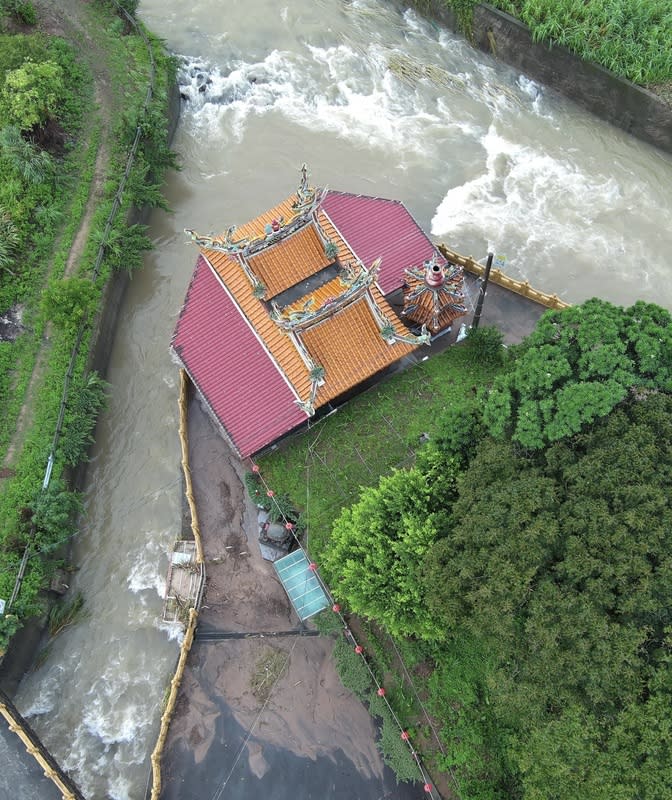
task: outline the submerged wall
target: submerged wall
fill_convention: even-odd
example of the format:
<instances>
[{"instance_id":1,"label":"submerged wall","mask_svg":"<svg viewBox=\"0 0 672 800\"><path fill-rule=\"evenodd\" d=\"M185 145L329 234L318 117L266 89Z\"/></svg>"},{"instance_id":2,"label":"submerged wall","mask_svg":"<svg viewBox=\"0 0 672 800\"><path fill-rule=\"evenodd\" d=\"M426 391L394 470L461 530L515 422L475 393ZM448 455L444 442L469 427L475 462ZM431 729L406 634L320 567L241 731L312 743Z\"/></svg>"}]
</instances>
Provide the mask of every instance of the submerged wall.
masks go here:
<instances>
[{"instance_id":1,"label":"submerged wall","mask_svg":"<svg viewBox=\"0 0 672 800\"><path fill-rule=\"evenodd\" d=\"M615 75L599 66L581 59L562 47L533 42L529 29L516 19L486 4L479 4L474 8L473 29L473 44L481 50L490 53L534 80L556 90L598 116L634 136L667 152L672 153L672 106L649 91ZM439 22L454 31L459 31L455 13L440 0L421 0L415 4L422 14Z\"/></svg>"}]
</instances>

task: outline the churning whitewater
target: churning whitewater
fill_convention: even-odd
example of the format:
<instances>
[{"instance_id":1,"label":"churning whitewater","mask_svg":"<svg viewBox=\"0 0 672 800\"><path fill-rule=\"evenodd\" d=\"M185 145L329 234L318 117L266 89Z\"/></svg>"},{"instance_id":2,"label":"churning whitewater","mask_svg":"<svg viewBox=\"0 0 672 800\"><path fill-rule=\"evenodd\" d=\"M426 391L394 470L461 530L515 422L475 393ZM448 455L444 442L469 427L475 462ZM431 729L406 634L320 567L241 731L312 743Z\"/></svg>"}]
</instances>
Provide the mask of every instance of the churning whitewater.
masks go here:
<instances>
[{"instance_id":1,"label":"churning whitewater","mask_svg":"<svg viewBox=\"0 0 672 800\"><path fill-rule=\"evenodd\" d=\"M84 593L89 616L56 639L41 665L23 682L17 702L43 740L91 800L140 800L144 795L164 691L177 659L176 632L160 624L167 555L181 526L181 486L177 429L177 372L167 350L194 263L195 251L186 245L183 228L220 232L233 224L241 224L293 192L301 163L306 162L317 185L402 200L424 228L456 250L480 259L491 249L504 261L506 271L572 303L597 295L624 305L642 298L672 308L669 254L672 217L672 159L587 114L549 90L472 49L462 39L392 4L367 0L297 0L285 5L267 0L227 3L216 0L141 0L139 15L179 58L182 118L175 142L183 170L168 177L166 192L173 214L154 213L150 229L156 248L132 282L124 303L107 377L112 386L110 405L99 423L86 494L86 510L73 555L78 568L71 587Z\"/></svg>"}]
</instances>

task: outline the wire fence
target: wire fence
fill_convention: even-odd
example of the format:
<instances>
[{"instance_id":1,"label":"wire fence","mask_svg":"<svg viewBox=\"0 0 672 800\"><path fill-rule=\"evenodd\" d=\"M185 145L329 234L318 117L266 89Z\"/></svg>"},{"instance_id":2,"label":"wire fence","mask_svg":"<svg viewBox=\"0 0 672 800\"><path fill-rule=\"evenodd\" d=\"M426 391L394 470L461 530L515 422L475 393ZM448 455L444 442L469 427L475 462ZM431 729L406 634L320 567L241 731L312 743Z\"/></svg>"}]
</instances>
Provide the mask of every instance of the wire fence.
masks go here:
<instances>
[{"instance_id":1,"label":"wire fence","mask_svg":"<svg viewBox=\"0 0 672 800\"><path fill-rule=\"evenodd\" d=\"M41 491L46 491L49 487L59 441L61 436L71 382L74 374L83 339L90 324L90 318L87 314L81 323L72 349L69 364L65 374L58 416L44 475ZM101 242L97 252L92 271L93 281L98 278L105 254L106 244L116 218L122 206L123 194L134 165L143 132L140 120L136 128L135 136L127 157L125 168L114 197L112 206L105 225ZM156 65L151 44L142 28L137 22L117 1L113 0L118 12L123 15L146 45L150 61L150 72L149 81L142 109L141 120L145 117L154 96L156 73ZM19 594L31 553L30 541L24 550L12 593L5 607L5 614L9 613ZM31 539L35 531L33 527L30 532Z\"/></svg>"}]
</instances>

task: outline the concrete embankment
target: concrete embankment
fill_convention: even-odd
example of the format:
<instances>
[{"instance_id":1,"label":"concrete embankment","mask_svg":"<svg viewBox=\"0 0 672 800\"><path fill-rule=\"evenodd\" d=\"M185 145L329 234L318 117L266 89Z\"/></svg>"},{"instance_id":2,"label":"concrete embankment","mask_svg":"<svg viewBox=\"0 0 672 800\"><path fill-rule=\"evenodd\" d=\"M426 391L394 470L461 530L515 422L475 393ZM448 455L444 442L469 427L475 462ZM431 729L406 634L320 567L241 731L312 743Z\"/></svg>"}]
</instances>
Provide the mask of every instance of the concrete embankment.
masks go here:
<instances>
[{"instance_id":1,"label":"concrete embankment","mask_svg":"<svg viewBox=\"0 0 672 800\"><path fill-rule=\"evenodd\" d=\"M672 106L648 90L619 77L596 64L587 62L560 46L534 42L529 29L515 18L482 2L474 7L472 41L475 46L519 70L528 77L559 92L589 111L641 140L653 145L668 153L672 153ZM441 0L423 0L417 4L422 14L455 31L459 30L456 14Z\"/></svg>"}]
</instances>

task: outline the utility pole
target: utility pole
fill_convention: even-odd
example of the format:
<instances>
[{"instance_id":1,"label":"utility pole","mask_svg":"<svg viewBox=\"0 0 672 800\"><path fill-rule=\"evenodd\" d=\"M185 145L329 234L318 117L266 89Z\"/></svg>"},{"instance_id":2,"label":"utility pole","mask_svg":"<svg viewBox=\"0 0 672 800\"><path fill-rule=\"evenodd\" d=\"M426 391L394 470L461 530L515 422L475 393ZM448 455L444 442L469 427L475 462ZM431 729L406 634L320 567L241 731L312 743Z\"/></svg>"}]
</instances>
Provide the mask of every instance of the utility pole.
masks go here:
<instances>
[{"instance_id":1,"label":"utility pole","mask_svg":"<svg viewBox=\"0 0 672 800\"><path fill-rule=\"evenodd\" d=\"M481 285L478 300L471 327L473 331L478 328L484 300L487 290L487 286L489 279L490 272L493 260L493 253L488 253L484 276Z\"/></svg>"}]
</instances>

